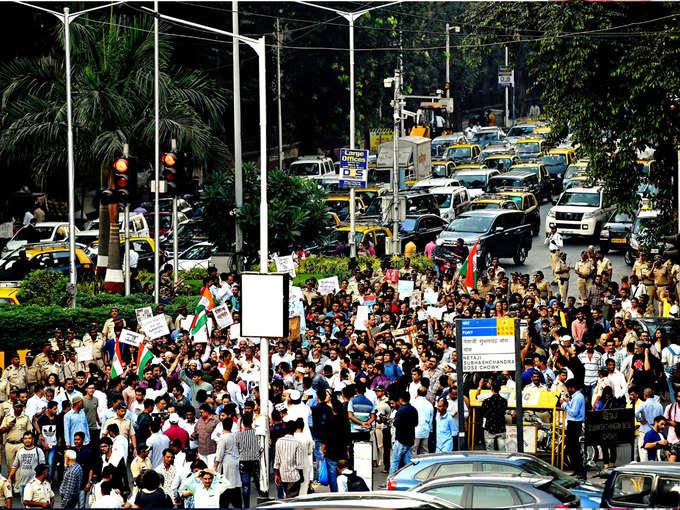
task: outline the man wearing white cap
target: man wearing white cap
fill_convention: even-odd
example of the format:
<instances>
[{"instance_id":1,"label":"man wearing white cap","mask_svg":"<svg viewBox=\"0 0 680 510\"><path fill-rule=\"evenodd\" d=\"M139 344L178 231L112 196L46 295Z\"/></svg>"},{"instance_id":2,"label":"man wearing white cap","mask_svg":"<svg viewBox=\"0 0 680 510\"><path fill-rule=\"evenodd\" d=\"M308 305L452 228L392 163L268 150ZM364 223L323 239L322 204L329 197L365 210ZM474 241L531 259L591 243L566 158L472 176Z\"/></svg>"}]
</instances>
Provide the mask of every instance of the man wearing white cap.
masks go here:
<instances>
[{"instance_id":1,"label":"man wearing white cap","mask_svg":"<svg viewBox=\"0 0 680 510\"><path fill-rule=\"evenodd\" d=\"M287 415L284 419L284 421L294 421L301 417L305 424L304 433L308 435L311 439L311 432L309 428L309 422L311 414L311 409L305 404L301 402L302 394L299 390L290 390L288 394L289 403L288 401Z\"/></svg>"}]
</instances>

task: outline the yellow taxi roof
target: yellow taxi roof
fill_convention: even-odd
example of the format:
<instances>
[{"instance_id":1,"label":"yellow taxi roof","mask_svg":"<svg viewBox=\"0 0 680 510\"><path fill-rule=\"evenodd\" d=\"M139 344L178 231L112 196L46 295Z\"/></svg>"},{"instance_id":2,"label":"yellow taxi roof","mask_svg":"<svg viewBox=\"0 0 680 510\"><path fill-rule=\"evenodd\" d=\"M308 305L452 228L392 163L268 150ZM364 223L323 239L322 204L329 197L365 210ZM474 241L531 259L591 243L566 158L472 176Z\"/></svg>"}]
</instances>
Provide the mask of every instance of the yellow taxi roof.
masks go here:
<instances>
[{"instance_id":1,"label":"yellow taxi roof","mask_svg":"<svg viewBox=\"0 0 680 510\"><path fill-rule=\"evenodd\" d=\"M553 149L549 149L547 154L567 154L575 151L574 150L573 148L551 148Z\"/></svg>"},{"instance_id":2,"label":"yellow taxi roof","mask_svg":"<svg viewBox=\"0 0 680 510\"><path fill-rule=\"evenodd\" d=\"M477 145L475 144L456 144L448 146L448 149L455 148L471 148Z\"/></svg>"},{"instance_id":3,"label":"yellow taxi roof","mask_svg":"<svg viewBox=\"0 0 680 510\"><path fill-rule=\"evenodd\" d=\"M20 289L17 287L0 287L0 300L8 299L12 299L18 303L17 295L18 295Z\"/></svg>"},{"instance_id":4,"label":"yellow taxi roof","mask_svg":"<svg viewBox=\"0 0 680 510\"><path fill-rule=\"evenodd\" d=\"M354 229L358 232L368 232L376 230L382 230L389 231L388 228L377 225L365 225L357 224ZM344 225L346 226L340 226L335 230L340 231L346 232L350 230L350 226Z\"/></svg>"},{"instance_id":5,"label":"yellow taxi roof","mask_svg":"<svg viewBox=\"0 0 680 510\"><path fill-rule=\"evenodd\" d=\"M135 241L144 240L148 242L152 248L153 250L154 248L154 241L153 239L149 237L145 237L131 236L129 241ZM96 240L91 243L89 243L93 246L94 246L98 245L99 241L100 240ZM121 233L121 242L124 242L123 235L123 233Z\"/></svg>"},{"instance_id":6,"label":"yellow taxi roof","mask_svg":"<svg viewBox=\"0 0 680 510\"><path fill-rule=\"evenodd\" d=\"M528 195L532 195L534 194L528 191L523 191L517 190L519 191L503 191L497 192L500 194L504 196L520 196L522 197Z\"/></svg>"},{"instance_id":7,"label":"yellow taxi roof","mask_svg":"<svg viewBox=\"0 0 680 510\"><path fill-rule=\"evenodd\" d=\"M495 153L497 154L492 154L484 158L485 160L492 159L507 159L516 156L515 154L501 153Z\"/></svg>"},{"instance_id":8,"label":"yellow taxi roof","mask_svg":"<svg viewBox=\"0 0 680 510\"><path fill-rule=\"evenodd\" d=\"M516 144L525 143L543 143L546 141L542 138L528 138L526 139L522 139L515 142Z\"/></svg>"}]
</instances>

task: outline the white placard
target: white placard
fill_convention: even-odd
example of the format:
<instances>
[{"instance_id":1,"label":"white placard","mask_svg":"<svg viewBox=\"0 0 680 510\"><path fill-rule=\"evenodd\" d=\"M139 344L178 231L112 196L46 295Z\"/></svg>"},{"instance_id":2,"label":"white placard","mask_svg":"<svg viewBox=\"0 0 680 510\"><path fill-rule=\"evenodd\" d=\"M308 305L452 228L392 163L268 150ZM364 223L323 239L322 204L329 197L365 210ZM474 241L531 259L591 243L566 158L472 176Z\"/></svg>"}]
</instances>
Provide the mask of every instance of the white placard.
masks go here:
<instances>
[{"instance_id":1,"label":"white placard","mask_svg":"<svg viewBox=\"0 0 680 510\"><path fill-rule=\"evenodd\" d=\"M141 324L141 329L151 340L165 336L170 334L167 322L164 314L144 319Z\"/></svg>"},{"instance_id":2,"label":"white placard","mask_svg":"<svg viewBox=\"0 0 680 510\"><path fill-rule=\"evenodd\" d=\"M451 313L447 313L443 314L442 319L444 321L453 324L455 320L455 312L449 312Z\"/></svg>"},{"instance_id":3,"label":"white placard","mask_svg":"<svg viewBox=\"0 0 680 510\"><path fill-rule=\"evenodd\" d=\"M237 323L235 324L231 325L229 329L230 335L230 339L232 340L236 340L240 339L241 324Z\"/></svg>"},{"instance_id":4,"label":"white placard","mask_svg":"<svg viewBox=\"0 0 680 510\"><path fill-rule=\"evenodd\" d=\"M355 330L366 330L366 324L369 318L369 306L358 306L357 311L357 317L354 323Z\"/></svg>"},{"instance_id":5,"label":"white placard","mask_svg":"<svg viewBox=\"0 0 680 510\"><path fill-rule=\"evenodd\" d=\"M127 329L123 329L119 337L119 342L138 347L144 339L144 335L131 331Z\"/></svg>"},{"instance_id":6,"label":"white placard","mask_svg":"<svg viewBox=\"0 0 680 510\"><path fill-rule=\"evenodd\" d=\"M442 318L443 312L446 308L435 307L430 305L427 309L427 316L433 318L437 320L441 320Z\"/></svg>"},{"instance_id":7,"label":"white placard","mask_svg":"<svg viewBox=\"0 0 680 510\"><path fill-rule=\"evenodd\" d=\"M412 308L420 308L422 305L422 293L419 291L415 290L411 292L409 299L409 306Z\"/></svg>"},{"instance_id":8,"label":"white placard","mask_svg":"<svg viewBox=\"0 0 680 510\"><path fill-rule=\"evenodd\" d=\"M302 290L300 287L292 286L292 284L289 288L289 299L292 301L303 301L303 295Z\"/></svg>"},{"instance_id":9,"label":"white placard","mask_svg":"<svg viewBox=\"0 0 680 510\"><path fill-rule=\"evenodd\" d=\"M295 267L295 263L291 254L290 256L275 257L276 271L282 273L288 273L292 279L296 277Z\"/></svg>"},{"instance_id":10,"label":"white placard","mask_svg":"<svg viewBox=\"0 0 680 510\"><path fill-rule=\"evenodd\" d=\"M93 360L92 346L83 346L81 347L76 347L75 349L78 361L79 362L83 362Z\"/></svg>"},{"instance_id":11,"label":"white placard","mask_svg":"<svg viewBox=\"0 0 680 510\"><path fill-rule=\"evenodd\" d=\"M438 294L433 289L429 288L427 288L424 292L424 302L425 304L434 305L438 304Z\"/></svg>"},{"instance_id":12,"label":"white placard","mask_svg":"<svg viewBox=\"0 0 680 510\"><path fill-rule=\"evenodd\" d=\"M230 326L234 322L231 314L229 310L226 305L221 305L213 308L212 312L218 327L221 329Z\"/></svg>"},{"instance_id":13,"label":"white placard","mask_svg":"<svg viewBox=\"0 0 680 510\"><path fill-rule=\"evenodd\" d=\"M524 424L523 427L524 453L535 454L537 449L537 425L530 425ZM506 426L506 451L517 452L517 426Z\"/></svg>"},{"instance_id":14,"label":"white placard","mask_svg":"<svg viewBox=\"0 0 680 510\"><path fill-rule=\"evenodd\" d=\"M414 282L411 280L398 280L398 291L399 299L404 299L409 296L414 289Z\"/></svg>"},{"instance_id":15,"label":"white placard","mask_svg":"<svg viewBox=\"0 0 680 510\"><path fill-rule=\"evenodd\" d=\"M285 273L242 273L241 278L241 306L240 310L241 334L245 337L288 337L289 325L289 275Z\"/></svg>"},{"instance_id":16,"label":"white placard","mask_svg":"<svg viewBox=\"0 0 680 510\"><path fill-rule=\"evenodd\" d=\"M135 309L135 311L137 319L137 323L141 325L141 324L144 320L148 318L153 317L153 312L151 306L146 306L148 307L144 307Z\"/></svg>"},{"instance_id":17,"label":"white placard","mask_svg":"<svg viewBox=\"0 0 680 510\"><path fill-rule=\"evenodd\" d=\"M423 309L419 310L418 309L417 316L418 321L427 321L428 317L428 312L425 310L421 310Z\"/></svg>"},{"instance_id":18,"label":"white placard","mask_svg":"<svg viewBox=\"0 0 680 510\"><path fill-rule=\"evenodd\" d=\"M181 329L188 331L192 330L191 329L191 326L193 322L195 315L188 315L187 317L180 322Z\"/></svg>"},{"instance_id":19,"label":"white placard","mask_svg":"<svg viewBox=\"0 0 680 510\"><path fill-rule=\"evenodd\" d=\"M337 276L333 276L319 280L318 290L321 295L326 295L339 291L339 282Z\"/></svg>"}]
</instances>

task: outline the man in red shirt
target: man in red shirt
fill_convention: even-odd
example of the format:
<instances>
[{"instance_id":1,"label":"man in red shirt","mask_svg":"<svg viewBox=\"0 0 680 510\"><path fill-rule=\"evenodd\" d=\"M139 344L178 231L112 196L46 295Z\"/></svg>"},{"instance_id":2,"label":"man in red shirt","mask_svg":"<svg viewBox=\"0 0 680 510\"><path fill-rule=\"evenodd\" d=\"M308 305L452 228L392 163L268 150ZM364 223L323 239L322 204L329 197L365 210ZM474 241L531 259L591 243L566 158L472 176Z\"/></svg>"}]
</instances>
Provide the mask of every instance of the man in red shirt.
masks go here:
<instances>
[{"instance_id":1,"label":"man in red shirt","mask_svg":"<svg viewBox=\"0 0 680 510\"><path fill-rule=\"evenodd\" d=\"M176 413L171 413L168 419L170 425L167 430L163 432L170 440L177 439L181 442L183 450L187 447L189 439L189 435L187 431L186 431L178 425L179 417Z\"/></svg>"}]
</instances>

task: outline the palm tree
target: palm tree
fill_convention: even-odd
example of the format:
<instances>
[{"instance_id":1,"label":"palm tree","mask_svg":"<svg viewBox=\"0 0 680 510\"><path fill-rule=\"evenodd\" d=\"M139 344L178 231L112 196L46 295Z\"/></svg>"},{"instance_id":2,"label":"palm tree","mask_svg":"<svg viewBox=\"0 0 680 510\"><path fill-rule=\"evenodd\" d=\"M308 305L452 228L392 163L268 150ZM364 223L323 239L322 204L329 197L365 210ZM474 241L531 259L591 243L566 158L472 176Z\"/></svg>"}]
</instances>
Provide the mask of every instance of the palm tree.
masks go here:
<instances>
[{"instance_id":1,"label":"palm tree","mask_svg":"<svg viewBox=\"0 0 680 510\"><path fill-rule=\"evenodd\" d=\"M114 159L128 143L138 171L153 167L154 149L154 43L152 19L146 16L134 18L129 26L125 26L128 17L111 16L103 20L82 18L72 24L71 50L74 141L74 157L77 177L100 187L108 187L108 177ZM63 30L61 23L55 35L55 44L49 53L38 58L20 58L0 64L0 155L9 163L30 169L34 182L44 184L49 178L64 181L67 164L65 80ZM178 67L171 64L172 46L168 37L159 36L160 76L160 138L162 147L169 146L171 138L177 140L179 149L192 155L195 164L205 166L225 163L228 157L227 147L219 137L222 117L227 105L227 93L202 72ZM100 205L100 245L103 257L109 234L109 222L117 223L117 214L106 221L107 211ZM119 243L111 243L110 249L119 249Z\"/></svg>"}]
</instances>

